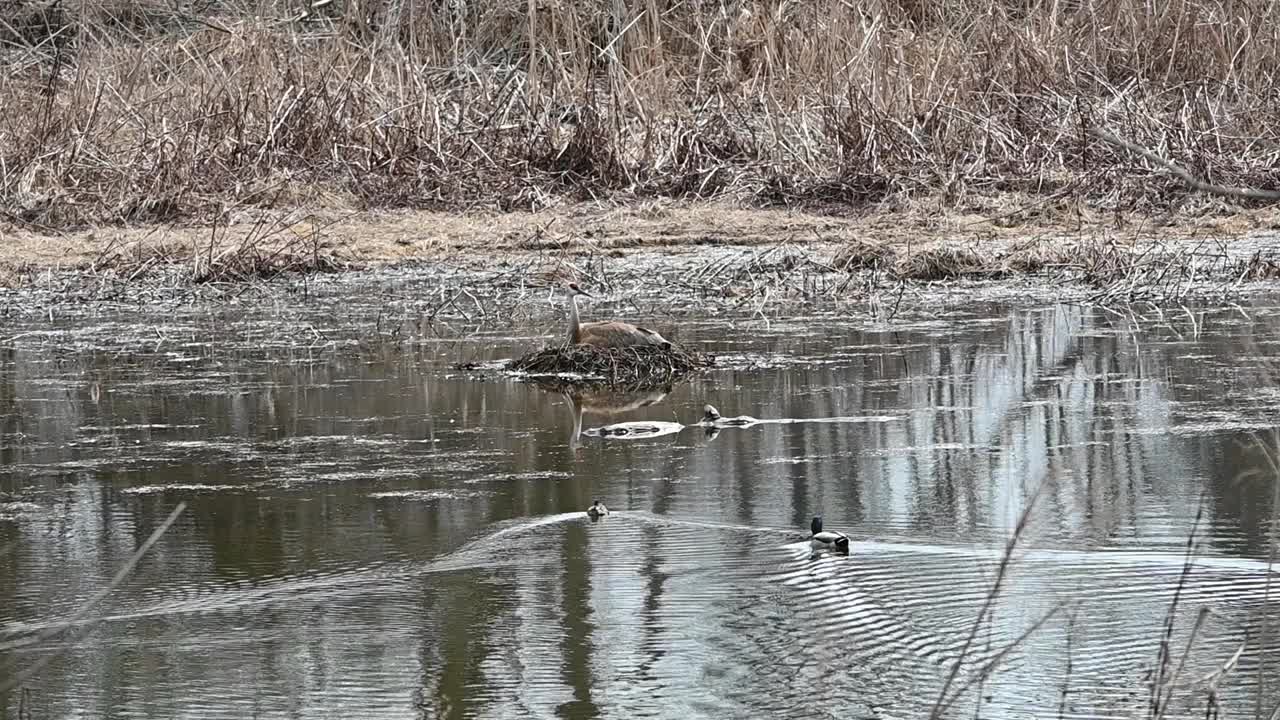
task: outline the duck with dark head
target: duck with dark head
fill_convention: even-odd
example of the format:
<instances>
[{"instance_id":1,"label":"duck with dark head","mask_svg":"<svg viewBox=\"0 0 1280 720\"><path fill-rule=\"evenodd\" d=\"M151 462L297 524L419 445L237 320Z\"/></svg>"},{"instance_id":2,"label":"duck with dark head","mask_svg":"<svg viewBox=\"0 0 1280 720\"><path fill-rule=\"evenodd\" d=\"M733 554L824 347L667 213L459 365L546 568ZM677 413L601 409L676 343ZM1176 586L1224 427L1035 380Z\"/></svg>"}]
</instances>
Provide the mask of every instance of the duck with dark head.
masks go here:
<instances>
[{"instance_id":1,"label":"duck with dark head","mask_svg":"<svg viewBox=\"0 0 1280 720\"><path fill-rule=\"evenodd\" d=\"M812 553L815 555L824 550L830 551L842 555L849 555L850 539L843 533L835 531L824 531L821 516L814 516L811 522L811 533L810 542Z\"/></svg>"}]
</instances>

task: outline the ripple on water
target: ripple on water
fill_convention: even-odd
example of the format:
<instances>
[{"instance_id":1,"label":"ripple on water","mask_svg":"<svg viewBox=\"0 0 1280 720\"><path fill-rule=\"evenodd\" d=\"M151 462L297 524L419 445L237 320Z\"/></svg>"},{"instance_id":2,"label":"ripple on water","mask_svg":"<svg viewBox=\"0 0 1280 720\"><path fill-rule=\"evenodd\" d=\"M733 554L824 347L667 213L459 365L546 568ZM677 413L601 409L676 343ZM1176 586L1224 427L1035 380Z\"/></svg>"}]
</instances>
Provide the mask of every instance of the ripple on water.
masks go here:
<instances>
[{"instance_id":1,"label":"ripple on water","mask_svg":"<svg viewBox=\"0 0 1280 720\"><path fill-rule=\"evenodd\" d=\"M1149 658L1162 632L1163 606L1177 591L1183 559L1175 553L1108 553L1031 550L1017 560L1004 581L999 608L970 639L972 624L984 605L999 552L989 548L902 543L856 543L851 557L810 556L807 545L788 529L697 522L619 512L596 524L575 513L510 525L458 552L460 558L497 539L518 559L524 548L544 547L569 524L585 527L587 548L603 542L590 571L589 628L597 680L616 699L619 712L640 712L643 702L687 700L691 692L719 711L798 712L814 703L858 707L869 698L900 697L896 713L904 717L929 706L957 661L961 680L998 667L988 680L990 705L1012 710L1053 702L1052 691L1026 681L1025 673L1065 672L1065 667L1037 667L1029 662L1073 634L1072 682L1095 690L1077 701L1100 709L1128 707L1132 669ZM1268 585L1259 565L1228 558L1205 558L1179 591L1187 611L1228 597L1245 607L1257 607ZM1205 656L1233 651L1241 636L1233 619L1219 619L1202 627ZM564 691L552 667L525 667L524 693L539 693L538 678L552 677L547 693ZM539 642L547 663L560 667L565 637L554 635ZM1086 629L1068 622L1070 612L1087 606L1099 622ZM609 677L617 668L645 668L640 675ZM1028 640L1021 636L1047 615L1051 619ZM1189 623L1179 622L1176 638L1185 639ZM735 657L731 668L715 661ZM1128 580L1118 585L1108 571ZM504 567L502 557L487 560Z\"/></svg>"},{"instance_id":2,"label":"ripple on water","mask_svg":"<svg viewBox=\"0 0 1280 720\"><path fill-rule=\"evenodd\" d=\"M219 373L124 353L65 367L37 343L26 365L0 367L21 401L3 443L16 446L3 490L46 511L0 504L0 533L17 539L14 563L0 557L1 669L58 648L70 659L42 680L42 693L73 714L83 705L121 716L550 717L924 717L956 666L955 690L997 665L956 716L1022 717L1056 715L1062 681L1073 687L1063 718L1143 715L1146 683L1174 598L1181 606L1170 641L1182 653L1195 630L1185 676L1197 680L1226 663L1264 617L1275 627L1266 563L1244 555L1266 547L1266 528L1253 509L1264 498L1225 473L1261 467L1227 441L1268 425L1278 391L1258 386L1239 366L1265 357L1189 338L1129 342L1130 323L1101 324L1079 309L1058 310L884 325L901 337L797 320L757 337L681 327L697 340L730 348L719 375L672 391L672 417L696 418L705 399L735 413L779 416L726 432L716 444L675 445L663 456L604 441L566 451L561 413L489 384L448 381L439 357L409 357L422 342L370 359L368 343L289 355L296 317L258 325L207 350ZM115 487L124 495L278 492L267 502L200 497L198 519L179 527L100 608L94 633L52 635L134 548L155 502L117 502ZM851 557L810 556L802 531L776 525L824 505L878 536L857 540ZM1041 477L1054 492L1004 577L994 612L977 625L997 572L1010 508ZM1182 548L1197 499L1207 489L1216 507L1206 526L1215 550L1241 556L1198 556L1184 577ZM315 320L328 334L354 337L366 328L343 314L351 302L380 312L382 300L363 296L327 305ZM1220 692L1247 694L1254 671L1276 663L1248 644ZM623 510L594 523L580 509L598 493ZM96 329L83 349L126 347ZM156 479L216 479L225 484L155 483ZM856 462L857 458L897 456L922 462ZM1203 716L1203 708L1179 707L1172 714ZM1055 316L1074 326L1051 333ZM205 355L182 347L182 361ZM1251 336L1271 332L1251 320Z\"/></svg>"},{"instance_id":3,"label":"ripple on water","mask_svg":"<svg viewBox=\"0 0 1280 720\"><path fill-rule=\"evenodd\" d=\"M28 518L43 513L45 509L40 505L36 503L23 501L0 501L0 520L16 520Z\"/></svg>"},{"instance_id":4,"label":"ripple on water","mask_svg":"<svg viewBox=\"0 0 1280 720\"><path fill-rule=\"evenodd\" d=\"M375 499L395 499L415 501L433 501L463 499L482 497L492 494L480 491L432 490L393 490L370 493L369 497Z\"/></svg>"},{"instance_id":5,"label":"ripple on water","mask_svg":"<svg viewBox=\"0 0 1280 720\"><path fill-rule=\"evenodd\" d=\"M169 484L136 486L121 488L119 492L130 495L140 495L157 494L170 492L195 493L245 492L253 489L244 486L212 484L192 484L173 483Z\"/></svg>"}]
</instances>

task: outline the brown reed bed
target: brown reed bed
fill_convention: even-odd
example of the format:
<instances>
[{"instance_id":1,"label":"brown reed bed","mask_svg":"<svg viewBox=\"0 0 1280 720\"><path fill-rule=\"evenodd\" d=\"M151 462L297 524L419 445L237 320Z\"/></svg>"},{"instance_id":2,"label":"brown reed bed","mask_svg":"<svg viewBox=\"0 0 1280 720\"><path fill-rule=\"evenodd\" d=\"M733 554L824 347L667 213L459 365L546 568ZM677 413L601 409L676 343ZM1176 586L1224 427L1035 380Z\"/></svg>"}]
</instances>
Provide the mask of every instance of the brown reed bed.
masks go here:
<instances>
[{"instance_id":1,"label":"brown reed bed","mask_svg":"<svg viewBox=\"0 0 1280 720\"><path fill-rule=\"evenodd\" d=\"M357 265L332 247L317 230L308 226L306 232L295 232L285 218L271 223L263 217L241 236L232 236L224 227L214 226L203 239L186 244L178 243L110 244L79 270L84 275L95 278L107 277L127 283L146 281L180 287L209 284L240 284L269 280L285 275L308 275L353 269Z\"/></svg>"},{"instance_id":2,"label":"brown reed bed","mask_svg":"<svg viewBox=\"0 0 1280 720\"><path fill-rule=\"evenodd\" d=\"M778 2L771 0L608 3L603 0L451 2L425 4L238 0L176 5L155 0L13 0L0 31L0 217L17 226L53 231L84 225L222 221L233 207L533 209L579 199L728 198L756 206L801 206L837 212L925 203L939 209L991 208L991 197L1014 192L1045 198L1037 213L1071 213L1081 207L1207 211L1271 201L1268 194L1218 194L1214 188L1280 186L1276 87L1280 34L1268 5L1229 0L1147 3L1130 0L988 0L923 4L909 0Z\"/></svg>"}]
</instances>

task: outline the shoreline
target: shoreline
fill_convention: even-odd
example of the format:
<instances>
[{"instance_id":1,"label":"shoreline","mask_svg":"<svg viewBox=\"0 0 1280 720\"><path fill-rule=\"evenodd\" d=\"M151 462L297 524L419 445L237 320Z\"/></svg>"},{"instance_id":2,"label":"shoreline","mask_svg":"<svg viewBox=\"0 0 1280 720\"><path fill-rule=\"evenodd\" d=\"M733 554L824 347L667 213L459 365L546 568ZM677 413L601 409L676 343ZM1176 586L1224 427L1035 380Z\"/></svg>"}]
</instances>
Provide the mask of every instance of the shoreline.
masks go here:
<instances>
[{"instance_id":1,"label":"shoreline","mask_svg":"<svg viewBox=\"0 0 1280 720\"><path fill-rule=\"evenodd\" d=\"M738 299L768 293L800 296L801 300L834 299L970 284L1068 294L1094 301L1175 301L1198 296L1237 296L1268 289L1280 275L1280 249L1275 249L1280 210L1263 209L1155 222L1143 216L1077 214L1073 223L1061 216L1025 222L959 213L886 211L847 216L783 210L747 209L710 202L650 202L622 205L581 203L538 212L477 213L409 212L342 213L324 210L265 213L215 227L169 225L98 229L53 235L22 231L6 233L8 251L0 262L0 281L9 293L36 290L52 302L93 302L101 293L84 293L85 285L109 286L116 295L145 290L201 296L209 289L270 285L275 281L340 276L411 268L429 275L449 271L470 278L453 283L473 294L498 278L524 289L577 279L590 283L610 282L598 275L637 273L636 297L662 294L661 284L705 298Z\"/></svg>"}]
</instances>

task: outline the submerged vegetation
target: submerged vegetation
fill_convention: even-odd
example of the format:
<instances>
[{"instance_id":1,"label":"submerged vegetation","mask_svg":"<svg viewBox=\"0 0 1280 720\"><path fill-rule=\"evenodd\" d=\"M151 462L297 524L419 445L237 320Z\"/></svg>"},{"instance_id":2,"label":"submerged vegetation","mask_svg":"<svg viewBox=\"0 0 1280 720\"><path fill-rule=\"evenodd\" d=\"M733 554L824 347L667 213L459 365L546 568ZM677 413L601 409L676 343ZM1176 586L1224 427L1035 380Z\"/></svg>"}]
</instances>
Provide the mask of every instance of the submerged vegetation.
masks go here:
<instances>
[{"instance_id":1,"label":"submerged vegetation","mask_svg":"<svg viewBox=\"0 0 1280 720\"><path fill-rule=\"evenodd\" d=\"M382 3L233 0L175 4L153 0L15 0L0 27L0 218L44 232L102 223L217 222L247 209L295 207L349 208L534 209L576 199L729 198L757 206L902 207L915 200L976 213L1008 210L996 197L1032 196L1016 215L1069 215L1085 205L1109 210L1178 209L1197 188L1151 158L1169 159L1203 182L1276 188L1276 74L1280 64L1280 32L1268 5L1229 0L1147 3L1130 0L987 0L979 2L713 0L612 2L602 0ZM1105 138L1135 143L1155 154L1149 158Z\"/></svg>"}]
</instances>

